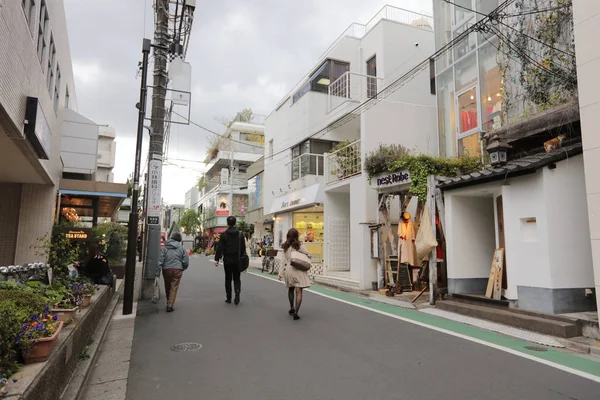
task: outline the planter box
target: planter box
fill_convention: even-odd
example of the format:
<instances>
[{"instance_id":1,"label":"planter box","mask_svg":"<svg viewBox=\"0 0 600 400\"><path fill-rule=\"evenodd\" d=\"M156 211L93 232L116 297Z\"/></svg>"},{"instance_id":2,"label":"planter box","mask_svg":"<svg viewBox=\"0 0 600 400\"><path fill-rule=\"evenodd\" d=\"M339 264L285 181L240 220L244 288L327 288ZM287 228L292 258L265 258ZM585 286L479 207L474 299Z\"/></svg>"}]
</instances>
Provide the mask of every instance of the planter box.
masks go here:
<instances>
[{"instance_id":1,"label":"planter box","mask_svg":"<svg viewBox=\"0 0 600 400\"><path fill-rule=\"evenodd\" d=\"M98 327L113 296L114 292L111 288L102 285L100 290L93 296L94 300L87 309L81 310L76 321L69 326L63 325L62 332L55 341L54 349L46 362L26 365L12 377L19 381L10 384L7 399L12 400L53 400L60 399L62 393L67 386L80 361L79 356L84 348L89 345L89 341Z\"/></svg>"},{"instance_id":2,"label":"planter box","mask_svg":"<svg viewBox=\"0 0 600 400\"><path fill-rule=\"evenodd\" d=\"M113 275L116 275L118 279L123 279L125 275L125 260L122 260L122 262L113 264L110 265Z\"/></svg>"},{"instance_id":3,"label":"planter box","mask_svg":"<svg viewBox=\"0 0 600 400\"><path fill-rule=\"evenodd\" d=\"M58 320L63 322L67 325L68 325L67 321L70 319L74 319L75 313L77 312L78 308L79 307L74 307L76 308L68 309L61 309L55 308L51 309L51 313L58 316Z\"/></svg>"},{"instance_id":4,"label":"planter box","mask_svg":"<svg viewBox=\"0 0 600 400\"><path fill-rule=\"evenodd\" d=\"M35 340L30 348L26 349L23 353L25 361L25 364L30 364L42 362L46 361L57 343L58 336L62 330L64 322L59 320L58 325L56 330L52 336Z\"/></svg>"},{"instance_id":5,"label":"planter box","mask_svg":"<svg viewBox=\"0 0 600 400\"><path fill-rule=\"evenodd\" d=\"M92 295L86 295L84 296L83 297L83 301L81 305L81 309L86 308L90 305L90 302Z\"/></svg>"}]
</instances>

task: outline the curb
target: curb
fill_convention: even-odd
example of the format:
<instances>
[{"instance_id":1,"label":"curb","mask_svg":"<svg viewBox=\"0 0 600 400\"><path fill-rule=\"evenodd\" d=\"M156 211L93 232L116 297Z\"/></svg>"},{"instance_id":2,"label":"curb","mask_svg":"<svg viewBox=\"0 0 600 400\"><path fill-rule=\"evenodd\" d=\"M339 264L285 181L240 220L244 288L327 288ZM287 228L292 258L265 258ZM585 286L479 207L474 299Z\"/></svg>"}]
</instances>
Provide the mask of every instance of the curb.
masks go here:
<instances>
[{"instance_id":1,"label":"curb","mask_svg":"<svg viewBox=\"0 0 600 400\"><path fill-rule=\"evenodd\" d=\"M122 283L113 295L107 311L103 317L101 322L92 338L93 342L88 348L90 357L79 362L77 369L67 387L61 396L61 400L77 400L81 399L85 392L93 367L96 362L99 352L100 347L105 336L120 299L124 286Z\"/></svg>"}]
</instances>

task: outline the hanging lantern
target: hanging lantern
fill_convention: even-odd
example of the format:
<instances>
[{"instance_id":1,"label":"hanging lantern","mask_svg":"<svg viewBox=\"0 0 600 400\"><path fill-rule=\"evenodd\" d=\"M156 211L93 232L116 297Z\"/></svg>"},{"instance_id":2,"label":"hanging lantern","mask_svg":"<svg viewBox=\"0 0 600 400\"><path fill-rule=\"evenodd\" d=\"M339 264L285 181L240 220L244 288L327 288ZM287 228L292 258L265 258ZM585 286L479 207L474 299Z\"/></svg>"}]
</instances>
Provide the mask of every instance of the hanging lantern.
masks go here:
<instances>
[{"instance_id":1,"label":"hanging lantern","mask_svg":"<svg viewBox=\"0 0 600 400\"><path fill-rule=\"evenodd\" d=\"M508 160L508 155L507 157L508 150L513 147L503 141L495 134L490 140L486 150L490 156L490 161L493 166L497 166L506 164Z\"/></svg>"}]
</instances>

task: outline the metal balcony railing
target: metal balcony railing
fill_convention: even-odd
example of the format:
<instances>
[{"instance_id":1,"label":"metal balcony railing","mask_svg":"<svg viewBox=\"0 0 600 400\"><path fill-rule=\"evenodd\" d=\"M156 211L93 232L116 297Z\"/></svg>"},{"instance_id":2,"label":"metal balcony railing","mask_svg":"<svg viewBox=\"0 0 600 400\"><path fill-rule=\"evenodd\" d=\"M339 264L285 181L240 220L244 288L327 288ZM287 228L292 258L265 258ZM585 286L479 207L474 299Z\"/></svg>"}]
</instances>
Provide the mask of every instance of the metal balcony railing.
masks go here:
<instances>
[{"instance_id":1,"label":"metal balcony railing","mask_svg":"<svg viewBox=\"0 0 600 400\"><path fill-rule=\"evenodd\" d=\"M324 155L305 153L293 159L293 160L286 164L290 172L291 182L309 175L320 176L324 176Z\"/></svg>"},{"instance_id":2,"label":"metal balcony railing","mask_svg":"<svg viewBox=\"0 0 600 400\"><path fill-rule=\"evenodd\" d=\"M326 183L329 184L334 183L347 178L358 175L362 173L361 140L357 140L334 152L326 154L325 162L326 166Z\"/></svg>"},{"instance_id":3,"label":"metal balcony railing","mask_svg":"<svg viewBox=\"0 0 600 400\"><path fill-rule=\"evenodd\" d=\"M382 79L377 77L349 72L346 72L328 86L328 93L327 112L333 110L347 100L352 100L360 102L377 96L379 85Z\"/></svg>"}]
</instances>

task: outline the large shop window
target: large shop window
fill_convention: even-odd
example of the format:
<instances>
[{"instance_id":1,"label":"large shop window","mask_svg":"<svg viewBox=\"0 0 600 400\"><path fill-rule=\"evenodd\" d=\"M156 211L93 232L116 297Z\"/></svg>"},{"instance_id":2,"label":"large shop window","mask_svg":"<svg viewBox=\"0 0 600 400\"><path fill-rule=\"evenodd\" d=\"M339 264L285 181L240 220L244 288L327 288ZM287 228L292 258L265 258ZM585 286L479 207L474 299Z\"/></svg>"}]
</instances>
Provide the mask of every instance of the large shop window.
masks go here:
<instances>
[{"instance_id":1,"label":"large shop window","mask_svg":"<svg viewBox=\"0 0 600 400\"><path fill-rule=\"evenodd\" d=\"M481 94L482 126L485 131L490 131L501 127L501 117L503 101L503 84L501 71L497 60L498 50L495 43L491 43L479 49L479 58L481 89Z\"/></svg>"},{"instance_id":2,"label":"large shop window","mask_svg":"<svg viewBox=\"0 0 600 400\"><path fill-rule=\"evenodd\" d=\"M451 157L455 155L456 137L455 107L454 77L452 67L437 77L437 91L438 115L440 143L440 152L442 156Z\"/></svg>"},{"instance_id":3,"label":"large shop window","mask_svg":"<svg viewBox=\"0 0 600 400\"><path fill-rule=\"evenodd\" d=\"M452 16L451 5L442 0L434 0L434 11L435 41L436 49L440 49L452 40ZM452 62L452 51L446 51L436 60L436 70L441 71L448 67Z\"/></svg>"},{"instance_id":4,"label":"large shop window","mask_svg":"<svg viewBox=\"0 0 600 400\"><path fill-rule=\"evenodd\" d=\"M323 258L324 226L323 217L323 212L298 212L293 214L293 225L299 231L300 239L305 244L313 262L318 263L322 262Z\"/></svg>"},{"instance_id":5,"label":"large shop window","mask_svg":"<svg viewBox=\"0 0 600 400\"><path fill-rule=\"evenodd\" d=\"M474 53L459 62L455 66L456 90L459 91L467 87L472 85L477 82L478 76L476 54Z\"/></svg>"},{"instance_id":6,"label":"large shop window","mask_svg":"<svg viewBox=\"0 0 600 400\"><path fill-rule=\"evenodd\" d=\"M331 60L326 60L311 76L303 87L293 95L293 102L298 101L303 96L310 91L325 93L328 93L328 88L331 83L335 81L348 71L350 67L349 63ZM343 87L340 92L344 93L346 92ZM341 85L349 84L347 82Z\"/></svg>"},{"instance_id":7,"label":"large shop window","mask_svg":"<svg viewBox=\"0 0 600 400\"><path fill-rule=\"evenodd\" d=\"M458 140L458 155L461 156L481 157L481 146L479 140L479 133L475 133L465 137Z\"/></svg>"},{"instance_id":8,"label":"large shop window","mask_svg":"<svg viewBox=\"0 0 600 400\"><path fill-rule=\"evenodd\" d=\"M478 127L477 92L476 88L474 87L458 96L459 122L459 134L465 133L475 129Z\"/></svg>"},{"instance_id":9,"label":"large shop window","mask_svg":"<svg viewBox=\"0 0 600 400\"><path fill-rule=\"evenodd\" d=\"M455 4L454 9L454 21L455 25L457 25L473 16L473 12L468 10L473 10L472 0L454 0L453 3Z\"/></svg>"},{"instance_id":10,"label":"large shop window","mask_svg":"<svg viewBox=\"0 0 600 400\"><path fill-rule=\"evenodd\" d=\"M477 33L472 31L468 36L457 43L454 47L454 59L458 60L476 49L477 45ZM454 33L454 38L456 38L465 31L473 24L474 20L470 20L457 29Z\"/></svg>"}]
</instances>

